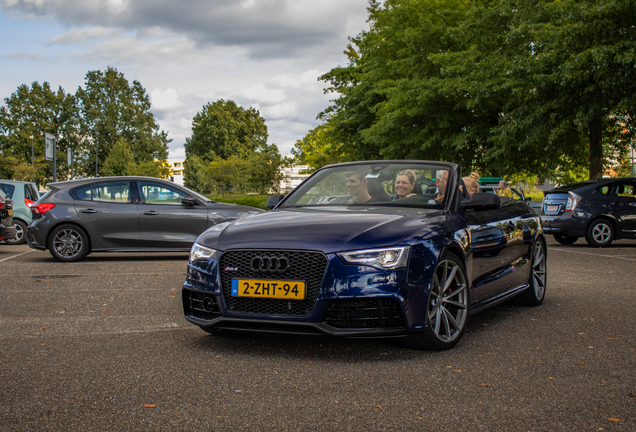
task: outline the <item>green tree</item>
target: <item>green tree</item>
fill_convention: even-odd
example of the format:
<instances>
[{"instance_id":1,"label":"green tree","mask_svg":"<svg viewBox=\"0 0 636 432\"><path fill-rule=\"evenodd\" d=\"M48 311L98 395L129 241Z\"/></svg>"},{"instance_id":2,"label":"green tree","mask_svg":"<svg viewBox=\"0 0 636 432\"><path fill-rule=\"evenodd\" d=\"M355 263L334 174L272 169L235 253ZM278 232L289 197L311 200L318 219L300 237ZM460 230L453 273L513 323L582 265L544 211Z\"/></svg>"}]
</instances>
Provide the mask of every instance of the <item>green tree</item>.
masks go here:
<instances>
[{"instance_id":1,"label":"green tree","mask_svg":"<svg viewBox=\"0 0 636 432\"><path fill-rule=\"evenodd\" d=\"M134 170L134 175L153 177L158 178L167 179L170 173L170 169L165 163L165 161L145 161L137 164Z\"/></svg>"},{"instance_id":2,"label":"green tree","mask_svg":"<svg viewBox=\"0 0 636 432\"><path fill-rule=\"evenodd\" d=\"M107 176L122 176L133 175L137 169L137 165L134 160L134 156L129 144L125 140L122 136L114 144L104 162L102 169L103 174Z\"/></svg>"},{"instance_id":3,"label":"green tree","mask_svg":"<svg viewBox=\"0 0 636 432\"><path fill-rule=\"evenodd\" d=\"M221 99L215 102L206 104L201 111L194 116L192 123L192 136L187 138L185 143L186 157L197 156L207 161L211 161L218 157L225 159L233 155L244 157L248 154L266 145L268 134L264 119L260 115L259 111L253 108L245 109L236 105L234 101Z\"/></svg>"},{"instance_id":4,"label":"green tree","mask_svg":"<svg viewBox=\"0 0 636 432\"><path fill-rule=\"evenodd\" d=\"M79 102L82 135L92 144L92 151L87 159L87 165L95 167L95 154L97 150L99 166L103 164L117 141L122 138L129 144L135 163L166 159L168 139L166 131L160 131L154 116L150 111L150 101L145 89L136 79L130 84L123 74L110 66L106 71L89 71L86 76L85 88L77 88L76 97Z\"/></svg>"},{"instance_id":5,"label":"green tree","mask_svg":"<svg viewBox=\"0 0 636 432\"><path fill-rule=\"evenodd\" d=\"M229 185L241 185L245 182L246 169L249 163L235 155L231 155L226 160L219 157L210 162L205 169L206 176L209 181L220 186L222 194L222 198L225 198L225 188Z\"/></svg>"},{"instance_id":6,"label":"green tree","mask_svg":"<svg viewBox=\"0 0 636 432\"><path fill-rule=\"evenodd\" d=\"M192 155L185 160L183 174L184 172L184 186L200 193L210 193L212 189L212 182L207 178L206 171L207 164L202 158L195 155Z\"/></svg>"},{"instance_id":7,"label":"green tree","mask_svg":"<svg viewBox=\"0 0 636 432\"><path fill-rule=\"evenodd\" d=\"M44 161L44 132L56 136L58 178L62 179L66 178L66 160L65 153L67 148L73 149L74 153L81 156L82 152L81 142L78 129L78 112L74 96L66 93L60 86L56 92L52 90L49 83L45 81L41 86L38 82L33 82L31 86L21 84L10 97L5 98L5 106L0 107L0 147L5 157L12 156L19 163L35 163L33 172L34 180L41 184L45 180L52 176L52 163Z\"/></svg>"},{"instance_id":8,"label":"green tree","mask_svg":"<svg viewBox=\"0 0 636 432\"><path fill-rule=\"evenodd\" d=\"M266 194L269 189L277 189L285 174L281 171L281 167L290 164L291 160L287 160L281 156L276 145L272 144L265 147L261 150L253 153L247 160L248 171L247 180L248 187L262 194Z\"/></svg>"},{"instance_id":9,"label":"green tree","mask_svg":"<svg viewBox=\"0 0 636 432\"><path fill-rule=\"evenodd\" d=\"M295 159L294 163L302 165L309 165L311 173L312 172L326 165L342 161L344 157L339 151L341 146L333 140L330 133L333 129L330 123L324 123L309 131L302 139L297 141L291 151Z\"/></svg>"},{"instance_id":10,"label":"green tree","mask_svg":"<svg viewBox=\"0 0 636 432\"><path fill-rule=\"evenodd\" d=\"M587 156L589 178L601 178L603 169L603 137L611 134L614 113L623 112L633 115L635 110L636 74L636 4L633 0L609 0L601 2L590 0L554 0L548 1L526 0L508 0L502 5L493 1L480 25L487 28L504 13L508 18L506 37L500 51L509 66L499 71L499 77L509 76L516 97L503 113L499 126L495 130L500 149L504 154L529 154L527 162L538 156L549 169L557 168L564 157L574 160ZM483 53L485 62L492 62L497 53L494 49L485 54L480 48L475 48ZM515 157L511 163L518 163Z\"/></svg>"},{"instance_id":11,"label":"green tree","mask_svg":"<svg viewBox=\"0 0 636 432\"><path fill-rule=\"evenodd\" d=\"M331 85L326 89L340 95L321 115L333 140L350 159L409 158L451 160L490 174L523 175L538 174L546 176L560 169L566 173L587 163L590 177L599 177L602 167L602 143L615 112L625 112L633 118L636 75L635 10L633 0L608 0L600 3L592 0L488 0L479 2L468 0L387 0L382 3L372 0L368 9L370 29L353 38L345 53L350 57L348 66L336 68L321 77Z\"/></svg>"}]
</instances>

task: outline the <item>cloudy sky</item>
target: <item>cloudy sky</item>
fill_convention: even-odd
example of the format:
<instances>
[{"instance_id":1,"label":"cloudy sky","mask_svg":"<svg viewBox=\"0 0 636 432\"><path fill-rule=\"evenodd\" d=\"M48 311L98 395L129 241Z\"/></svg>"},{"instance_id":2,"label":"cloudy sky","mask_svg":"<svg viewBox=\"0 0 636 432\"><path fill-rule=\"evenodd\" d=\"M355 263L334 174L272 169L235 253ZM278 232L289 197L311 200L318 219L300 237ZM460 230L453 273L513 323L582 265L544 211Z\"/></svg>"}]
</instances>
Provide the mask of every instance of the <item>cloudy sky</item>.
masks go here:
<instances>
[{"instance_id":1,"label":"cloudy sky","mask_svg":"<svg viewBox=\"0 0 636 432\"><path fill-rule=\"evenodd\" d=\"M130 81L137 79L146 89L151 98L152 111L171 139L170 158L186 157L183 147L186 137L190 136L192 118L205 104L222 98L233 100L242 106L258 108L268 127L269 142L277 144L282 154L288 153L295 142L317 125L316 115L328 106L331 96L322 94L326 83L317 80L318 76L339 65L346 65L347 61L343 53L349 36L355 36L366 27L367 0L10 0L0 0L0 98L2 102L22 84L48 81L55 90L60 86L68 93L73 93L82 85L87 71L115 67Z\"/></svg>"}]
</instances>

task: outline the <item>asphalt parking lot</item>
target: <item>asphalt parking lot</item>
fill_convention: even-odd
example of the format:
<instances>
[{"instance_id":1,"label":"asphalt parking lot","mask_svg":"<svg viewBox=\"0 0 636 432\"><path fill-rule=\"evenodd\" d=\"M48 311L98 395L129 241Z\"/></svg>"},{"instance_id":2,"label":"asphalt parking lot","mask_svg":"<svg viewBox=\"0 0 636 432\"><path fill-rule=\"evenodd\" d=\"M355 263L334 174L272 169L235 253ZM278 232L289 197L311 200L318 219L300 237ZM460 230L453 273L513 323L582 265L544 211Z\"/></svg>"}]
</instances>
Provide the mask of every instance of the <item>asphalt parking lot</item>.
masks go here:
<instances>
[{"instance_id":1,"label":"asphalt parking lot","mask_svg":"<svg viewBox=\"0 0 636 432\"><path fill-rule=\"evenodd\" d=\"M184 321L179 290L184 279L187 254L91 254L81 263L55 263L48 253L0 243L0 360L0 431L189 431L236 430L299 431L424 431L428 430L503 431L636 431L636 241L618 241L606 249L589 248L582 239L571 246L560 246L549 237L548 288L545 303L536 309L504 304L471 318L465 337L455 349L439 353L410 350L389 339L355 340L238 335L214 337Z\"/></svg>"}]
</instances>

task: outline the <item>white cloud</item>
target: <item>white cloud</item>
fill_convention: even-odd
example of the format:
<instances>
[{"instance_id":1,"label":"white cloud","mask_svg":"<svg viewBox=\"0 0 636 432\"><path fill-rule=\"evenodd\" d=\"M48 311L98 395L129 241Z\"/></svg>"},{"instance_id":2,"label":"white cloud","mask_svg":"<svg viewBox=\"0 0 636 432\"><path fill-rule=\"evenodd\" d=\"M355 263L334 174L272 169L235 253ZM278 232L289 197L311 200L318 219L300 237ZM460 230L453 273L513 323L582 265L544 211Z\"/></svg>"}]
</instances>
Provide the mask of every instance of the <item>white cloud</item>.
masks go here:
<instances>
[{"instance_id":1,"label":"white cloud","mask_svg":"<svg viewBox=\"0 0 636 432\"><path fill-rule=\"evenodd\" d=\"M172 88L169 88L164 91L156 87L150 94L151 104L153 110L166 111L172 111L184 105L178 101L178 95L176 90Z\"/></svg>"}]
</instances>

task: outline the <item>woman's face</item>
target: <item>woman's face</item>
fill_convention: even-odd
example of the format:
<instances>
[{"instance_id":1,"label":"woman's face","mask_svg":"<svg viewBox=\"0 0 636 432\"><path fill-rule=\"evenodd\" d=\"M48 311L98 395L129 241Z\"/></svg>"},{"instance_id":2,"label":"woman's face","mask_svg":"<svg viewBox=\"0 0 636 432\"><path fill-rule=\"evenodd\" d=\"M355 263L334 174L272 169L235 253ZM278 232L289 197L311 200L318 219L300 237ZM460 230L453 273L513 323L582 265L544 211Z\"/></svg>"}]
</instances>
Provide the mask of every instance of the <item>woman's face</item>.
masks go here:
<instances>
[{"instance_id":1,"label":"woman's face","mask_svg":"<svg viewBox=\"0 0 636 432\"><path fill-rule=\"evenodd\" d=\"M405 175L399 175L396 180L395 187L396 185L396 191L399 198L403 198L412 193L413 187L415 185L409 182L409 178Z\"/></svg>"}]
</instances>

